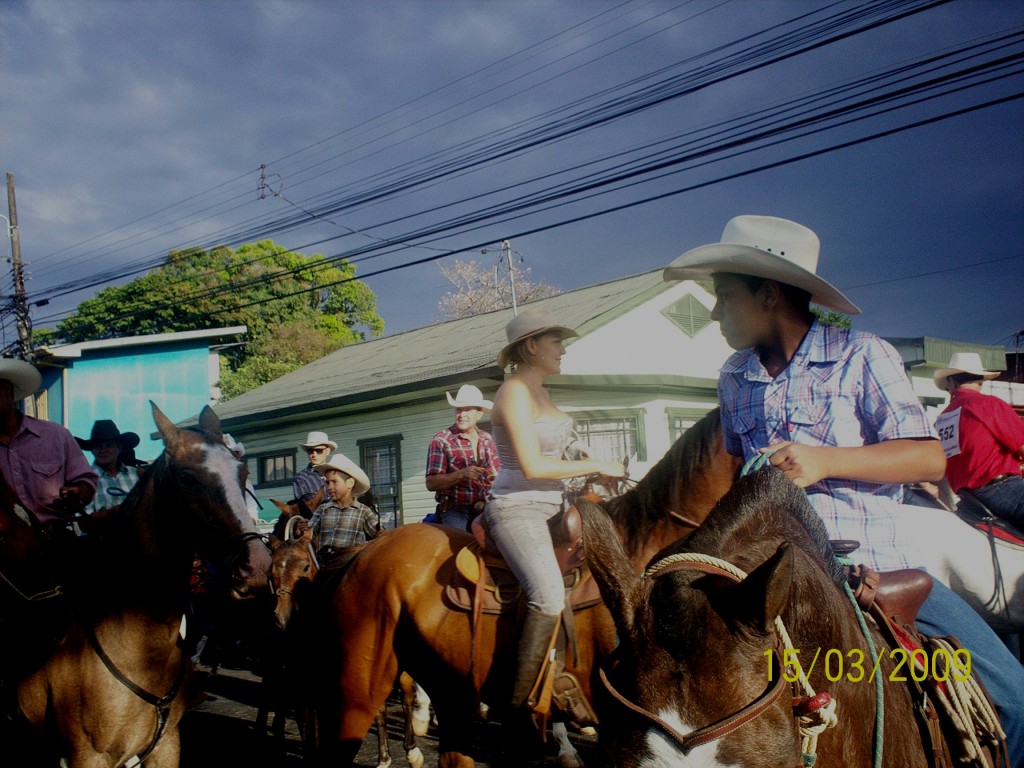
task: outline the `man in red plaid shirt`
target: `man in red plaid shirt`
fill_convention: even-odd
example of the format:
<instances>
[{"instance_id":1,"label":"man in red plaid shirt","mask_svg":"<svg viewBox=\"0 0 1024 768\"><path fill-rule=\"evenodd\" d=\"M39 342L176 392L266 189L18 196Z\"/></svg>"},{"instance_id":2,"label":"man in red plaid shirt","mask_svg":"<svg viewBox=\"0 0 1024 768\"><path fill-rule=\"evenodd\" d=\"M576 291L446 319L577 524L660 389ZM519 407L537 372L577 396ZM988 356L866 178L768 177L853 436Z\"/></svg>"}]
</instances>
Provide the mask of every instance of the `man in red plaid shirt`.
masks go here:
<instances>
[{"instance_id":1,"label":"man in red plaid shirt","mask_svg":"<svg viewBox=\"0 0 1024 768\"><path fill-rule=\"evenodd\" d=\"M468 530L473 517L483 510L493 480L499 469L499 461L495 444L490 434L477 428L477 424L485 411L491 411L492 403L484 399L480 390L472 385L463 385L455 398L446 393L449 404L455 409L455 423L434 436L429 447L426 474L426 488L436 493L438 522L447 526Z\"/></svg>"}]
</instances>

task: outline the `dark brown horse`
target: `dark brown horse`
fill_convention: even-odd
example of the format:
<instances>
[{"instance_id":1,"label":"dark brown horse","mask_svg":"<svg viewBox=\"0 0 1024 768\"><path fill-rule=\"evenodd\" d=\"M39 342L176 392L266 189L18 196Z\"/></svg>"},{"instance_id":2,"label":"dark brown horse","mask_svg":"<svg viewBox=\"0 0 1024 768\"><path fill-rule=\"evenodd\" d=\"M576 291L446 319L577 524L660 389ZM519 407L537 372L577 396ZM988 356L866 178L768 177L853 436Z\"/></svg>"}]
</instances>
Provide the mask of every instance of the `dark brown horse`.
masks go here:
<instances>
[{"instance_id":1,"label":"dark brown horse","mask_svg":"<svg viewBox=\"0 0 1024 768\"><path fill-rule=\"evenodd\" d=\"M469 614L449 608L443 592L454 567L455 555L472 537L456 530L430 525L409 525L387 532L365 546L351 562L335 594L330 612L333 632L325 637L322 656L338 659L335 682L326 684L320 710L323 765L350 765L400 669L408 672L425 688L437 712L440 764L444 768L471 768L472 723L483 700L501 721L501 703L509 701L519 631L514 614L484 615L473 630ZM719 439L717 413L699 422L634 489L612 505L637 569L648 554L693 529L688 520L691 490L701 493L705 489L687 478L722 472L730 484L737 465L731 461L715 467L700 466L701 458L712 455L708 450L688 454ZM566 669L578 677L585 695L589 695L597 665L616 645L616 632L606 607L598 605L575 614L579 651L577 660L567 653ZM710 505L716 498L699 502Z\"/></svg>"},{"instance_id":2,"label":"dark brown horse","mask_svg":"<svg viewBox=\"0 0 1024 768\"><path fill-rule=\"evenodd\" d=\"M780 662L787 647L796 649L813 691L827 691L837 704L838 725L821 731L815 746L819 764L865 768L872 765L876 692L871 676L872 656L855 612L842 587L844 576L835 559L824 527L803 492L772 467L739 480L694 534L660 552L657 564L641 577L619 543L611 519L596 505L581 503L585 540L593 572L614 618L620 642L608 675L610 693L597 698L603 724L601 737L617 767L727 765L742 768L774 768L803 766L802 739L794 713L793 693ZM882 659L877 673L884 687L884 766L910 768L929 765L922 748L907 686L892 681L894 664L878 631L871 627L871 638ZM789 640L773 620L780 615Z\"/></svg>"},{"instance_id":3,"label":"dark brown horse","mask_svg":"<svg viewBox=\"0 0 1024 768\"><path fill-rule=\"evenodd\" d=\"M165 443L164 453L148 469L117 511L87 538L60 544L68 571L63 581L73 621L69 633L44 664L17 684L17 700L23 717L70 768L118 768L137 758L148 768L173 768L179 764L180 745L178 723L187 705L183 691L190 666L182 644L192 562L197 551L208 559L230 563L233 591L241 596L265 588L271 557L254 526L243 497L244 467L224 445L218 418L210 408L203 409L197 429L179 429L153 404L153 417ZM23 746L5 743L5 749Z\"/></svg>"},{"instance_id":4,"label":"dark brown horse","mask_svg":"<svg viewBox=\"0 0 1024 768\"><path fill-rule=\"evenodd\" d=\"M67 630L68 618L63 588L58 575L49 562L42 533L34 519L15 499L15 495L0 481L0 681L15 681L39 666Z\"/></svg>"}]
</instances>

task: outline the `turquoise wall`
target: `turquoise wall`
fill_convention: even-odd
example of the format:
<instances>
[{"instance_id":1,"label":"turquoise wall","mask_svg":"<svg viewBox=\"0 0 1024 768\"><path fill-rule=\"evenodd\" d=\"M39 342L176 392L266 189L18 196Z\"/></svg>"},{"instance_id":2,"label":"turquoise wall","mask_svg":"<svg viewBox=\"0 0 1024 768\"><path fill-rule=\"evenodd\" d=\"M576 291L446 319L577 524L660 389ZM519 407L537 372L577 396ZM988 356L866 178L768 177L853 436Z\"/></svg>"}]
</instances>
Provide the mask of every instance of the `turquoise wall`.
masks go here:
<instances>
[{"instance_id":1,"label":"turquoise wall","mask_svg":"<svg viewBox=\"0 0 1024 768\"><path fill-rule=\"evenodd\" d=\"M175 423L196 416L209 401L211 383L208 379L208 340L204 340L108 350L91 350L84 352L82 358L72 361L68 374L68 427L73 435L88 439L95 420L112 418L122 432L135 431L142 440L135 454L140 459L153 460L162 452L162 441L150 439L150 434L156 431L149 402L151 400ZM60 411L52 408L54 386L51 390L51 412L53 420L59 420Z\"/></svg>"}]
</instances>

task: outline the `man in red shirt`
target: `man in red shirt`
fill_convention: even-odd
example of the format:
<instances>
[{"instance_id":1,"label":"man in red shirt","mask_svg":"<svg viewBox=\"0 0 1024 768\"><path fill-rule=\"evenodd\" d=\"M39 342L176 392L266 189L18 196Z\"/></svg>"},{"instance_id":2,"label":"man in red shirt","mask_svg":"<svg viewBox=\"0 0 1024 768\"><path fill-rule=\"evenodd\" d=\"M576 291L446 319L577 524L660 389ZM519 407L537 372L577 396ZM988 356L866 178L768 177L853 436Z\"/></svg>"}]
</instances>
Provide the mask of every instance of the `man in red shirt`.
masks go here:
<instances>
[{"instance_id":1,"label":"man in red shirt","mask_svg":"<svg viewBox=\"0 0 1024 768\"><path fill-rule=\"evenodd\" d=\"M437 513L440 524L469 531L472 519L483 510L492 483L500 465L496 446L490 434L476 426L484 413L491 410L492 402L484 399L480 389L472 385L462 385L455 398L446 393L449 404L455 409L455 423L434 436L429 447L426 471L426 488L434 492L438 504Z\"/></svg>"},{"instance_id":2,"label":"man in red shirt","mask_svg":"<svg viewBox=\"0 0 1024 768\"><path fill-rule=\"evenodd\" d=\"M948 367L935 372L935 384L951 393L951 402L936 421L936 426L947 457L947 479L956 494L968 490L996 515L1006 520L1019 530L1024 530L1024 479L1021 475L1021 463L1024 458L1024 420L1003 400L980 392L983 381L996 378L999 373L983 370L978 353L954 353Z\"/></svg>"}]
</instances>

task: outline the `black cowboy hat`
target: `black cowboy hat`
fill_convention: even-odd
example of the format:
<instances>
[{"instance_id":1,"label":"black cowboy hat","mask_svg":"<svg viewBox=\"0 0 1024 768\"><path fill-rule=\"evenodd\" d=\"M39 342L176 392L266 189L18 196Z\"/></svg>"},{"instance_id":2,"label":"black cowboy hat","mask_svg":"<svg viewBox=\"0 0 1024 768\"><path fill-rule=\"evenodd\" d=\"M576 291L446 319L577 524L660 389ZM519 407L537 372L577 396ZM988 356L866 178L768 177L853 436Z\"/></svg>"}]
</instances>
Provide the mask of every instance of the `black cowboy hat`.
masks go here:
<instances>
[{"instance_id":1,"label":"black cowboy hat","mask_svg":"<svg viewBox=\"0 0 1024 768\"><path fill-rule=\"evenodd\" d=\"M140 439L136 433L132 432L121 433L113 420L106 419L94 421L89 441L75 436L76 443L85 451L92 451L92 446L96 441L111 440L116 441L121 449L132 449L139 445Z\"/></svg>"}]
</instances>

